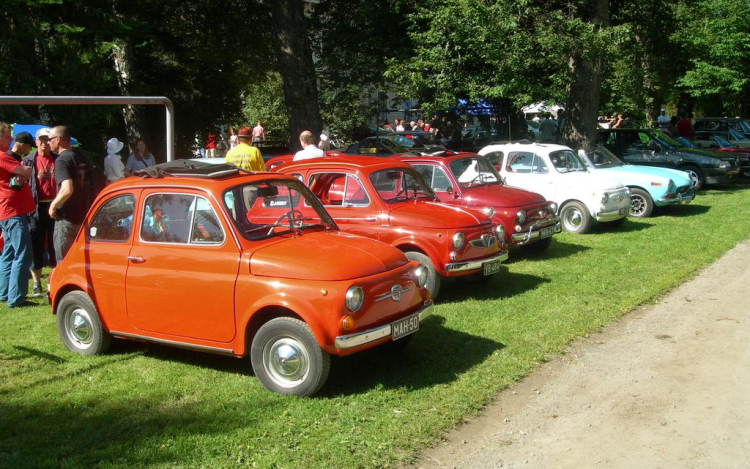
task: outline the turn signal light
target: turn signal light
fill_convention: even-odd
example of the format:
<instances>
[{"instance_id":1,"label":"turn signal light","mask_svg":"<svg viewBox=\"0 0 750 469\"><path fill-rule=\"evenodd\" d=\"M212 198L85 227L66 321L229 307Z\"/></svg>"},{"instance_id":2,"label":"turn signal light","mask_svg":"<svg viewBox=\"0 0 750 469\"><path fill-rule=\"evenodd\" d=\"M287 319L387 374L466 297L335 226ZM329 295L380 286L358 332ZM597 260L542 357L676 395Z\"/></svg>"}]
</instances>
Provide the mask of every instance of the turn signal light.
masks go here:
<instances>
[{"instance_id":1,"label":"turn signal light","mask_svg":"<svg viewBox=\"0 0 750 469\"><path fill-rule=\"evenodd\" d=\"M348 331L352 330L353 329L355 325L355 321L353 317L348 315L342 317L341 322L341 326L343 330Z\"/></svg>"}]
</instances>

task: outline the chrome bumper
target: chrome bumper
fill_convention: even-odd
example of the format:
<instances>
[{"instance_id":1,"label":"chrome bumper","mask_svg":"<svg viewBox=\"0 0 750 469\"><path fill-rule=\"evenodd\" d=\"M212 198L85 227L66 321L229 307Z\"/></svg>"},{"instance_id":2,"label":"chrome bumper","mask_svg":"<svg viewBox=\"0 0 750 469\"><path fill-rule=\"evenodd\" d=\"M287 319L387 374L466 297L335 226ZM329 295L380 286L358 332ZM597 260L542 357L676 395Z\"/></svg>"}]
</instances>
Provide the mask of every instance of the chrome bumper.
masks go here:
<instances>
[{"instance_id":1,"label":"chrome bumper","mask_svg":"<svg viewBox=\"0 0 750 469\"><path fill-rule=\"evenodd\" d=\"M335 337L335 347L338 349L347 349L356 347L382 339L391 335L391 323L379 327L365 331L347 335L339 336ZM424 302L423 306L418 312L420 323L433 312L434 305L433 300L429 299Z\"/></svg>"},{"instance_id":2,"label":"chrome bumper","mask_svg":"<svg viewBox=\"0 0 750 469\"><path fill-rule=\"evenodd\" d=\"M508 259L508 252L507 249L497 255L487 258L462 262L450 263L445 265L445 270L449 273L460 272L480 269L484 263L499 260L502 262Z\"/></svg>"},{"instance_id":3,"label":"chrome bumper","mask_svg":"<svg viewBox=\"0 0 750 469\"><path fill-rule=\"evenodd\" d=\"M689 204L694 198L695 194L694 189L684 194L677 193L677 197L672 199L668 199L663 197L657 200L659 205Z\"/></svg>"},{"instance_id":4,"label":"chrome bumper","mask_svg":"<svg viewBox=\"0 0 750 469\"><path fill-rule=\"evenodd\" d=\"M560 233L562 230L558 215L553 218L554 224L545 223L545 226L541 226L538 222L530 227L530 229L526 232L513 233L511 236L511 243L518 245L523 245L529 243L530 241L539 239L541 234L540 231L545 228L554 227L553 233ZM549 220L545 220L546 223Z\"/></svg>"},{"instance_id":5,"label":"chrome bumper","mask_svg":"<svg viewBox=\"0 0 750 469\"><path fill-rule=\"evenodd\" d=\"M595 216L596 220L600 222L605 222L614 221L627 216L630 209L626 208L613 211L605 212L598 212ZM621 213L622 210L625 210L624 214Z\"/></svg>"}]
</instances>

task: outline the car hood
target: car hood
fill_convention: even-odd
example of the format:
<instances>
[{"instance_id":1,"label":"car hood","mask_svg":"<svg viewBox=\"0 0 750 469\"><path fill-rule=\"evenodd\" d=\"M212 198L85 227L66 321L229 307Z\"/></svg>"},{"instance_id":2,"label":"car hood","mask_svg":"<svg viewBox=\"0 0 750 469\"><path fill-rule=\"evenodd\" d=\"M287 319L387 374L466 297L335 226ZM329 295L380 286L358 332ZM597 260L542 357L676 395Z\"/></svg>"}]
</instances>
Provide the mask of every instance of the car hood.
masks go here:
<instances>
[{"instance_id":1,"label":"car hood","mask_svg":"<svg viewBox=\"0 0 750 469\"><path fill-rule=\"evenodd\" d=\"M610 177L603 173L576 171L561 174L562 178L558 178L558 183L562 182L565 186L580 189L595 189L603 191L624 188L623 184Z\"/></svg>"},{"instance_id":2,"label":"car hood","mask_svg":"<svg viewBox=\"0 0 750 469\"><path fill-rule=\"evenodd\" d=\"M717 152L709 150L696 149L688 148L680 148L669 151L672 153L677 154L699 155L701 156L714 158L726 161L736 161L736 156L732 155L725 155L721 152Z\"/></svg>"},{"instance_id":3,"label":"car hood","mask_svg":"<svg viewBox=\"0 0 750 469\"><path fill-rule=\"evenodd\" d=\"M393 207L389 214L389 224L393 227L414 227L444 229L459 228L491 223L491 218L477 210L467 209L456 206L433 202L417 201L406 203Z\"/></svg>"},{"instance_id":4,"label":"car hood","mask_svg":"<svg viewBox=\"0 0 750 469\"><path fill-rule=\"evenodd\" d=\"M544 197L538 193L514 187L505 186L505 185L494 184L472 188L468 190L463 189L462 202L468 206L490 206L498 208L509 208L522 207L530 205L537 205L546 201Z\"/></svg>"},{"instance_id":5,"label":"car hood","mask_svg":"<svg viewBox=\"0 0 750 469\"><path fill-rule=\"evenodd\" d=\"M408 262L403 253L390 245L366 238L339 232L316 232L285 238L284 240L259 249L251 254L250 268L253 275L307 280L334 281L353 279L373 275L400 267Z\"/></svg>"},{"instance_id":6,"label":"car hood","mask_svg":"<svg viewBox=\"0 0 750 469\"><path fill-rule=\"evenodd\" d=\"M598 169L611 177L616 178L628 185L636 183L641 184L649 183L659 179L666 185L669 179L673 180L678 187L690 184L690 179L688 174L683 171L666 168L648 166L632 165L627 165L623 166Z\"/></svg>"}]
</instances>

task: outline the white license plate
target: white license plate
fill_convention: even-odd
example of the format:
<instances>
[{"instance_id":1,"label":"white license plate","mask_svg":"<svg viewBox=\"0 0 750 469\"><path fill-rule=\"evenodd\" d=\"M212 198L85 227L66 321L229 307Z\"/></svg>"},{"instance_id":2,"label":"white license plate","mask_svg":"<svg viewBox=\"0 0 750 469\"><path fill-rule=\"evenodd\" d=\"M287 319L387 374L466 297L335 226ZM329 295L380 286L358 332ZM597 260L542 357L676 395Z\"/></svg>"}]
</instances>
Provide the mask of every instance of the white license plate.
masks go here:
<instances>
[{"instance_id":1,"label":"white license plate","mask_svg":"<svg viewBox=\"0 0 750 469\"><path fill-rule=\"evenodd\" d=\"M419 327L419 313L414 314L396 321L391 324L392 332L391 336L393 341L418 331Z\"/></svg>"},{"instance_id":2,"label":"white license plate","mask_svg":"<svg viewBox=\"0 0 750 469\"><path fill-rule=\"evenodd\" d=\"M547 227L549 228L544 228L540 230L540 239L544 239L550 237L551 237L554 232L554 227Z\"/></svg>"},{"instance_id":3,"label":"white license plate","mask_svg":"<svg viewBox=\"0 0 750 469\"><path fill-rule=\"evenodd\" d=\"M483 264L483 272L485 276L491 275L500 272L501 262L500 260L497 260L495 261L488 262Z\"/></svg>"}]
</instances>

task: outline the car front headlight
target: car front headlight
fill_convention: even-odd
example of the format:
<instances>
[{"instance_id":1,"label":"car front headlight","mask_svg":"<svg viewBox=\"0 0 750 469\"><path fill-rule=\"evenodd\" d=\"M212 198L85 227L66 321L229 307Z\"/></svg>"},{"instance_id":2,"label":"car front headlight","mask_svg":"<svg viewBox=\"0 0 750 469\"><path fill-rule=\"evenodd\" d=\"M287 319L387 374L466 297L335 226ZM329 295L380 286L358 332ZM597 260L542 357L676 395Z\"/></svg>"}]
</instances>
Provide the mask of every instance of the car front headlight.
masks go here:
<instances>
[{"instance_id":1,"label":"car front headlight","mask_svg":"<svg viewBox=\"0 0 750 469\"><path fill-rule=\"evenodd\" d=\"M522 209L517 212L516 217L519 223L523 224L526 220L526 211Z\"/></svg>"},{"instance_id":2,"label":"car front headlight","mask_svg":"<svg viewBox=\"0 0 750 469\"><path fill-rule=\"evenodd\" d=\"M428 269L424 266L420 265L414 269L414 273L417 284L421 289L426 285L428 278Z\"/></svg>"},{"instance_id":3,"label":"car front headlight","mask_svg":"<svg viewBox=\"0 0 750 469\"><path fill-rule=\"evenodd\" d=\"M454 249L460 249L462 248L464 244L465 238L464 234L460 232L458 232L453 235L452 241Z\"/></svg>"},{"instance_id":4,"label":"car front headlight","mask_svg":"<svg viewBox=\"0 0 750 469\"><path fill-rule=\"evenodd\" d=\"M503 225L498 225L495 227L495 231L497 235L499 240L503 240L505 235L505 229Z\"/></svg>"},{"instance_id":5,"label":"car front headlight","mask_svg":"<svg viewBox=\"0 0 750 469\"><path fill-rule=\"evenodd\" d=\"M604 204L606 204L609 200L609 195L608 193L604 193L604 195L602 197L601 203Z\"/></svg>"},{"instance_id":6,"label":"car front headlight","mask_svg":"<svg viewBox=\"0 0 750 469\"><path fill-rule=\"evenodd\" d=\"M721 161L719 164L719 168L724 169L731 167L731 163L727 161Z\"/></svg>"},{"instance_id":7,"label":"car front headlight","mask_svg":"<svg viewBox=\"0 0 750 469\"><path fill-rule=\"evenodd\" d=\"M362 288L357 286L351 286L347 291L345 297L345 304L347 308L352 312L357 312L361 307L364 301L364 293Z\"/></svg>"},{"instance_id":8,"label":"car front headlight","mask_svg":"<svg viewBox=\"0 0 750 469\"><path fill-rule=\"evenodd\" d=\"M483 211L481 212L485 213L488 217L492 217L493 216L495 212L493 207L487 207L481 210Z\"/></svg>"},{"instance_id":9,"label":"car front headlight","mask_svg":"<svg viewBox=\"0 0 750 469\"><path fill-rule=\"evenodd\" d=\"M558 209L558 205L554 202L552 202L551 204L550 202L549 209L553 212L551 213L556 214Z\"/></svg>"}]
</instances>

